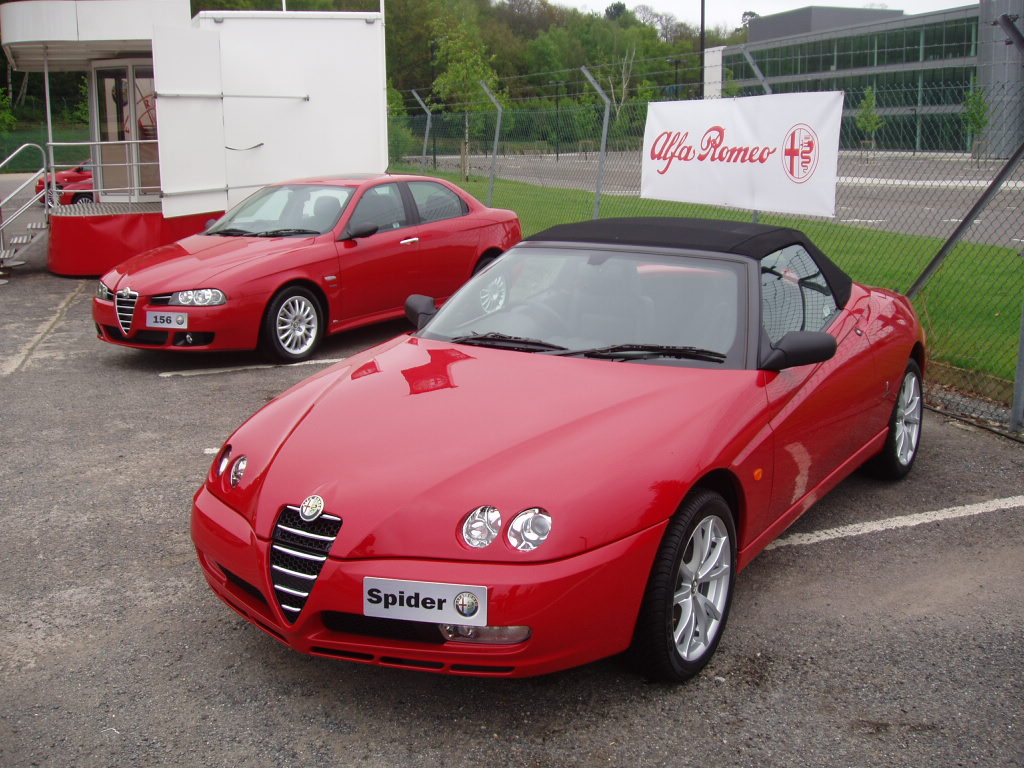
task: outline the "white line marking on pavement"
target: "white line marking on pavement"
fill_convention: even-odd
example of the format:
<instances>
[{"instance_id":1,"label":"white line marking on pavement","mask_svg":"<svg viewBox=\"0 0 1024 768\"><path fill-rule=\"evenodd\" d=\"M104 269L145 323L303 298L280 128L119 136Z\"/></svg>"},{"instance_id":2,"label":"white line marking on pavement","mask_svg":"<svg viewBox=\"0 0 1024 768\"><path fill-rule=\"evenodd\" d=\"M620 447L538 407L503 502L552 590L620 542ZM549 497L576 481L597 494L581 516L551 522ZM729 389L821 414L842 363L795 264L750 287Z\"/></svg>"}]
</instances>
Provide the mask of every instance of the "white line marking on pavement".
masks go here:
<instances>
[{"instance_id":1,"label":"white line marking on pavement","mask_svg":"<svg viewBox=\"0 0 1024 768\"><path fill-rule=\"evenodd\" d=\"M218 368L198 369L180 371L162 372L157 375L164 378L177 376L186 377L209 375L216 375L251 370L294 367L312 365L329 365L344 361L347 358L338 358L334 359L327 359L309 360L297 363L283 365L267 364Z\"/></svg>"},{"instance_id":2,"label":"white line marking on pavement","mask_svg":"<svg viewBox=\"0 0 1024 768\"><path fill-rule=\"evenodd\" d=\"M219 450L219 448L204 448L202 452L206 455L216 455Z\"/></svg>"},{"instance_id":3,"label":"white line marking on pavement","mask_svg":"<svg viewBox=\"0 0 1024 768\"><path fill-rule=\"evenodd\" d=\"M1024 507L1024 495L1022 495L933 511L837 527L804 534L795 534L776 540L767 546L766 550L790 546L801 546L831 540L908 527L981 514L994 511L1004 511Z\"/></svg>"},{"instance_id":4,"label":"white line marking on pavement","mask_svg":"<svg viewBox=\"0 0 1024 768\"><path fill-rule=\"evenodd\" d=\"M82 281L60 304L55 312L53 317L41 326L35 336L16 354L12 358L0 365L0 376L7 376L19 370L27 361L35 349L42 341L58 324L64 317L71 303L84 291L88 281Z\"/></svg>"}]
</instances>

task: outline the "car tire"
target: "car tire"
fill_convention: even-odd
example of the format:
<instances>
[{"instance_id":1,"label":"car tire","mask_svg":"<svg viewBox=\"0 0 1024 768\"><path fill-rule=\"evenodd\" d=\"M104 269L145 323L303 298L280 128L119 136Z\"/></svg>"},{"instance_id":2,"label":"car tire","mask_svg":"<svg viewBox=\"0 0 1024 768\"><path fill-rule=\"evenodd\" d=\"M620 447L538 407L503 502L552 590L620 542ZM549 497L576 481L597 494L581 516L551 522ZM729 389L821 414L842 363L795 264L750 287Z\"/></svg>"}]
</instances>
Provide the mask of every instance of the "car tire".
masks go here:
<instances>
[{"instance_id":1,"label":"car tire","mask_svg":"<svg viewBox=\"0 0 1024 768\"><path fill-rule=\"evenodd\" d=\"M83 193L74 195L72 199L71 203L75 205L84 204L91 204L94 202L93 198L91 194Z\"/></svg>"},{"instance_id":2,"label":"car tire","mask_svg":"<svg viewBox=\"0 0 1024 768\"><path fill-rule=\"evenodd\" d=\"M475 266L471 275L475 275L481 272L493 263L498 257L498 255L483 255Z\"/></svg>"},{"instance_id":3,"label":"car tire","mask_svg":"<svg viewBox=\"0 0 1024 768\"><path fill-rule=\"evenodd\" d=\"M698 489L690 494L670 521L655 559L641 606L631 651L635 662L651 680L678 683L690 679L706 665L713 655L724 630L730 608L737 561L735 525L730 507L720 494L706 489Z\"/></svg>"},{"instance_id":4,"label":"car tire","mask_svg":"<svg viewBox=\"0 0 1024 768\"><path fill-rule=\"evenodd\" d=\"M303 361L311 356L319 344L323 335L323 311L317 298L311 291L300 286L290 286L281 290L273 297L264 316L260 338L260 350L271 360L288 363Z\"/></svg>"},{"instance_id":5,"label":"car tire","mask_svg":"<svg viewBox=\"0 0 1024 768\"><path fill-rule=\"evenodd\" d=\"M881 452L868 462L866 468L875 476L883 479L898 480L907 475L913 466L920 444L923 404L922 374L917 362L912 359L908 362L889 422L889 432L884 446Z\"/></svg>"}]
</instances>

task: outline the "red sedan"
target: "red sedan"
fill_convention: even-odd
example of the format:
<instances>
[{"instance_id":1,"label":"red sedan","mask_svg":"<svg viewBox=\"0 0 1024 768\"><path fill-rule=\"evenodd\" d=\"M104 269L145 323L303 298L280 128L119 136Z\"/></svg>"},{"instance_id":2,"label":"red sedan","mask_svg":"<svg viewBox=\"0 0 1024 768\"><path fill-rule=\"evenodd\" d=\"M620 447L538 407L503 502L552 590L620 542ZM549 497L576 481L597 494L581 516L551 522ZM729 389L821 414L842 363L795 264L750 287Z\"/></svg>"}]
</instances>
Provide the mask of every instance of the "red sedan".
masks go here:
<instances>
[{"instance_id":1,"label":"red sedan","mask_svg":"<svg viewBox=\"0 0 1024 768\"><path fill-rule=\"evenodd\" d=\"M90 159L85 162L72 168L56 171L52 178L55 182L46 185L52 189L46 199L40 197L40 202L58 203L64 205L94 202L93 179L93 171ZM36 183L36 194L40 196L44 187L44 178L40 177Z\"/></svg>"},{"instance_id":2,"label":"red sedan","mask_svg":"<svg viewBox=\"0 0 1024 768\"><path fill-rule=\"evenodd\" d=\"M266 405L227 440L194 500L191 532L206 579L220 599L256 626L297 651L351 661L466 675L517 677L547 673L626 651L655 680L682 681L697 673L714 654L728 617L736 574L826 492L863 464L885 478L902 478L915 463L921 432L924 335L910 303L898 294L854 283L797 230L734 222L675 219L613 219L558 226L527 239L469 282L439 310L427 296L410 296L406 313L420 328L323 371Z\"/></svg>"},{"instance_id":3,"label":"red sedan","mask_svg":"<svg viewBox=\"0 0 1024 768\"><path fill-rule=\"evenodd\" d=\"M309 357L326 334L401 316L405 298L413 292L448 297L473 274L521 239L521 225L514 212L485 207L466 192L443 180L416 176L382 175L364 178L320 178L265 187L233 209L203 233L141 254L119 265L101 278L92 306L99 339L129 347L183 350L230 350L259 348L270 358L290 363Z\"/></svg>"}]
</instances>

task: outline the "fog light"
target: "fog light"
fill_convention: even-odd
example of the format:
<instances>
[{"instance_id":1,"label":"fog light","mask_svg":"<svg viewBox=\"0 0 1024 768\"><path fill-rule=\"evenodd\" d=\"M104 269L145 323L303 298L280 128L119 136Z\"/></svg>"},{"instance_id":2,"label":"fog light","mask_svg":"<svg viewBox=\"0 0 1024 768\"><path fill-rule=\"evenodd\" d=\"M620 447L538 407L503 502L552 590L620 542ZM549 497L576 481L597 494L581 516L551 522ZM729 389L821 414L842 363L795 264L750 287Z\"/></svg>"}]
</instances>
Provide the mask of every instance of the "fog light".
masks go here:
<instances>
[{"instance_id":1,"label":"fog light","mask_svg":"<svg viewBox=\"0 0 1024 768\"><path fill-rule=\"evenodd\" d=\"M446 640L456 642L503 645L514 644L524 642L531 637L531 628L527 626L486 626L482 627L463 625L440 624L439 628Z\"/></svg>"}]
</instances>

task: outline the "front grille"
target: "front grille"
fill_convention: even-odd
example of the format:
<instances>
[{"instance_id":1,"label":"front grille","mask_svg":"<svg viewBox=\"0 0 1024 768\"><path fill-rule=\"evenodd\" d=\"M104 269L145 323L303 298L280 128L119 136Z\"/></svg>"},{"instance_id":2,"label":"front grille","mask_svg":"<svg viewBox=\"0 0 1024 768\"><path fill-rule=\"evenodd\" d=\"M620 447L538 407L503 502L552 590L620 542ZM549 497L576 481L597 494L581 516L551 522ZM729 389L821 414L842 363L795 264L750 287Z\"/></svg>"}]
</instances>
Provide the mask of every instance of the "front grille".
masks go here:
<instances>
[{"instance_id":1,"label":"front grille","mask_svg":"<svg viewBox=\"0 0 1024 768\"><path fill-rule=\"evenodd\" d=\"M150 304L153 306L166 306L170 304L170 300L173 294L161 294L159 295L155 295L150 298Z\"/></svg>"},{"instance_id":2,"label":"front grille","mask_svg":"<svg viewBox=\"0 0 1024 768\"><path fill-rule=\"evenodd\" d=\"M380 639L412 641L433 644L442 644L446 642L437 624L367 616L333 611L326 611L322 616L325 627L335 632L371 637Z\"/></svg>"},{"instance_id":3,"label":"front grille","mask_svg":"<svg viewBox=\"0 0 1024 768\"><path fill-rule=\"evenodd\" d=\"M116 292L115 297L115 306L119 324L123 333L127 336L130 332L132 325L135 307L139 297L139 293L127 288Z\"/></svg>"},{"instance_id":4,"label":"front grille","mask_svg":"<svg viewBox=\"0 0 1024 768\"><path fill-rule=\"evenodd\" d=\"M133 344L142 345L163 346L167 344L169 334L165 331L141 330L137 332L135 336L130 339L123 333L119 327L104 325L102 327L111 339L117 341L129 341Z\"/></svg>"},{"instance_id":5,"label":"front grille","mask_svg":"<svg viewBox=\"0 0 1024 768\"><path fill-rule=\"evenodd\" d=\"M303 521L296 506L286 506L281 512L274 530L270 562L270 572L277 602L287 619L292 623L297 619L303 608L342 525L341 518L324 513L311 522Z\"/></svg>"}]
</instances>

